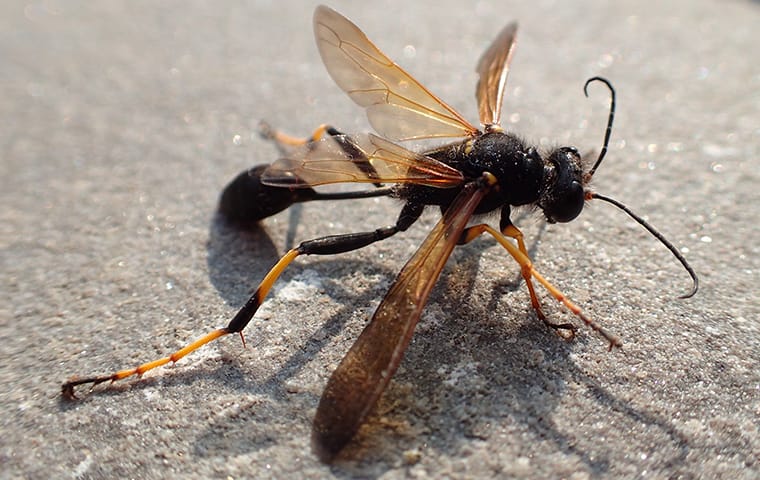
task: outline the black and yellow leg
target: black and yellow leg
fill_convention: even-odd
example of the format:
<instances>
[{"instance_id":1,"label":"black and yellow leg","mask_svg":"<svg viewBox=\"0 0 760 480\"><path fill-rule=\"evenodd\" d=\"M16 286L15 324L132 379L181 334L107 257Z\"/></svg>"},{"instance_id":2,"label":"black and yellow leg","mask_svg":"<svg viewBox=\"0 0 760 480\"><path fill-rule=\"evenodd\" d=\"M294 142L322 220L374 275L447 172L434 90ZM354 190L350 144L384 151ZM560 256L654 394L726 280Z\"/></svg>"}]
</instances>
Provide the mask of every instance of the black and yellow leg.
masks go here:
<instances>
[{"instance_id":1,"label":"black and yellow leg","mask_svg":"<svg viewBox=\"0 0 760 480\"><path fill-rule=\"evenodd\" d=\"M235 333L241 334L265 299L275 282L286 268L300 255L331 255L356 250L405 230L419 218L424 206L406 204L394 226L379 228L373 231L349 234L333 235L307 241L286 253L267 274L251 297L232 319L226 327L214 330L188 345L166 357L142 364L135 368L121 370L111 374L84 378L73 378L62 385L62 393L66 398L75 399L75 387L85 384L97 385L108 381L113 382L135 375L140 376L146 372L169 363L175 363L183 357L208 343L228 334Z\"/></svg>"},{"instance_id":2,"label":"black and yellow leg","mask_svg":"<svg viewBox=\"0 0 760 480\"><path fill-rule=\"evenodd\" d=\"M521 274L525 281L528 288L532 306L536 313L539 319L549 326L556 329L574 330L573 324L555 324L547 320L541 309L540 303L533 284L530 269L521 263ZM501 230L503 234L516 240L518 244L518 248L526 258L530 258L525 246L524 239L522 232L510 222ZM462 244L468 243L482 234L486 230L487 224L481 224L470 227L464 231L459 243Z\"/></svg>"},{"instance_id":3,"label":"black and yellow leg","mask_svg":"<svg viewBox=\"0 0 760 480\"><path fill-rule=\"evenodd\" d=\"M235 224L248 225L278 213L297 203L315 201L358 199L391 195L395 191L392 186L383 187L381 183L374 183L375 189L371 190L324 192L319 192L304 185L299 188L285 188L266 184L262 179L270 165L262 164L242 172L225 187L219 200L219 212L228 220ZM308 138L296 138L274 130L267 124L262 122L261 127L262 135L275 141L283 154L288 155L290 150L317 142L326 134L331 136L350 158L360 158L365 154L353 144L351 138L342 134L334 128L323 124ZM370 178L379 176L370 162L357 162L357 167L365 171Z\"/></svg>"},{"instance_id":4,"label":"black and yellow leg","mask_svg":"<svg viewBox=\"0 0 760 480\"><path fill-rule=\"evenodd\" d=\"M561 328L566 328L567 323L560 327L549 322L548 322L542 311L540 303L533 284L530 269L530 267L521 264L521 273L526 283L530 296L532 305L538 317L543 321L549 325ZM517 241L519 251L524 254L526 258L530 258L524 243L524 238L522 232L512 224L509 224L506 228L502 229L502 233L508 237L515 239Z\"/></svg>"},{"instance_id":5,"label":"black and yellow leg","mask_svg":"<svg viewBox=\"0 0 760 480\"><path fill-rule=\"evenodd\" d=\"M298 255L332 255L356 250L385 239L407 229L418 218L423 210L415 205L411 207L405 207L395 225L381 228L368 232L333 235L303 242L284 256L267 275L258 288L247 302L224 329L225 333L241 332L248 324L268 293L272 285L282 272Z\"/></svg>"},{"instance_id":6,"label":"black and yellow leg","mask_svg":"<svg viewBox=\"0 0 760 480\"><path fill-rule=\"evenodd\" d=\"M74 388L83 384L92 384L93 387L106 381L114 382L134 375L141 376L146 372L169 363L175 363L186 355L215 340L225 335L236 332L240 332L250 320L267 295L274 283L284 270L300 253L297 247L286 253L268 273L262 281L254 293L243 307L236 315L227 327L214 330L179 350L166 357L142 364L135 368L121 370L109 375L97 376L85 378L73 378L62 385L62 392L64 396L71 399L75 398Z\"/></svg>"},{"instance_id":7,"label":"black and yellow leg","mask_svg":"<svg viewBox=\"0 0 760 480\"><path fill-rule=\"evenodd\" d=\"M510 218L511 210L509 205L505 205L501 210L500 227L501 232L505 235L516 240L518 244L518 248L522 254L530 260L530 257L524 242L524 237L522 233L512 222ZM530 271L521 265L521 273L526 283L530 296L532 306L538 317L546 324L551 327L556 328L568 329L568 324L557 325L548 321L542 311L539 299L534 287Z\"/></svg>"},{"instance_id":8,"label":"black and yellow leg","mask_svg":"<svg viewBox=\"0 0 760 480\"><path fill-rule=\"evenodd\" d=\"M285 150L292 148L311 144L320 140L326 135L331 136L340 148L343 149L347 157L355 159L364 157L364 152L354 142L351 136L344 134L328 124L322 124L314 131L310 137L304 138L294 137L286 134L274 129L265 122L260 122L260 128L263 136L268 139L275 141L280 149ZM356 167L365 172L371 178L377 178L378 174L370 162L357 162ZM372 184L379 188L383 185L378 182ZM384 193L378 194L376 193L371 196L378 196L386 194ZM333 199L325 197L320 199Z\"/></svg>"},{"instance_id":9,"label":"black and yellow leg","mask_svg":"<svg viewBox=\"0 0 760 480\"><path fill-rule=\"evenodd\" d=\"M468 228L463 233L460 243L466 243L472 240L484 232L488 232L502 245L521 267L521 271L542 285L558 301L566 307L589 327L603 337L609 344L610 350L614 347L621 347L622 343L617 336L609 332L596 322L584 314L580 308L571 301L557 288L542 276L533 266L532 261L524 251L524 243L522 248L515 246L507 237L512 235L501 232L486 224L479 224ZM542 319L545 323L553 328L575 330L571 324L554 324ZM519 238L511 237L516 239L520 245ZM520 231L513 226L514 230Z\"/></svg>"},{"instance_id":10,"label":"black and yellow leg","mask_svg":"<svg viewBox=\"0 0 760 480\"><path fill-rule=\"evenodd\" d=\"M342 134L338 130L331 126L326 124L323 124L316 128L310 137L304 138L291 136L275 129L265 122L261 122L259 126L261 134L266 138L274 141L282 146L289 147L295 147L303 145L310 142L315 142L321 139L326 134L333 136Z\"/></svg>"}]
</instances>

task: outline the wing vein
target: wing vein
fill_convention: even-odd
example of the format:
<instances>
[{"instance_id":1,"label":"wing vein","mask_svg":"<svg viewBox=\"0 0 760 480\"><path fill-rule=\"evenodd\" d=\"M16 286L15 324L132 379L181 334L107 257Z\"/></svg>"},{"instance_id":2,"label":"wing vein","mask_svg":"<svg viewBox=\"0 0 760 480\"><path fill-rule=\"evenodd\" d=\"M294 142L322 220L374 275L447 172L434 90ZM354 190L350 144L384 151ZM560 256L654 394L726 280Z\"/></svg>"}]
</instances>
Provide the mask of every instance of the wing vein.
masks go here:
<instances>
[{"instance_id":1,"label":"wing vein","mask_svg":"<svg viewBox=\"0 0 760 480\"><path fill-rule=\"evenodd\" d=\"M320 450L333 452L340 450L353 436L388 384L400 363L431 291L474 211L490 187L479 182L473 182L466 185L417 251L404 266L367 326L336 369L327 384L315 416L313 437Z\"/></svg>"},{"instance_id":2,"label":"wing vein","mask_svg":"<svg viewBox=\"0 0 760 480\"><path fill-rule=\"evenodd\" d=\"M452 108L433 94L378 49L361 30L347 19L328 7L320 6L315 12L314 20L315 34L320 54L328 71L339 87L343 89L354 102L367 109L367 115L374 129L384 137L399 140L473 136L479 131Z\"/></svg>"}]
</instances>

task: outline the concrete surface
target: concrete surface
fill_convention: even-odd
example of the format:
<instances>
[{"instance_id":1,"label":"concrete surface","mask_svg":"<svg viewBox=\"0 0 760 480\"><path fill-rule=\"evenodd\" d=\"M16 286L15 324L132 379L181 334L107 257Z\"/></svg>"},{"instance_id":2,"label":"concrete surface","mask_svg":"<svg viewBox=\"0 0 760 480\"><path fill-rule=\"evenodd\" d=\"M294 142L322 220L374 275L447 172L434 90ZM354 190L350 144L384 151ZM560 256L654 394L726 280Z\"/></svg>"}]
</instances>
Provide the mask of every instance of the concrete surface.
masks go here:
<instances>
[{"instance_id":1,"label":"concrete surface","mask_svg":"<svg viewBox=\"0 0 760 480\"><path fill-rule=\"evenodd\" d=\"M584 79L599 74L611 79L620 95L611 152L597 174L595 188L627 203L655 225L684 252L701 276L702 289L692 300L675 299L689 288L687 275L665 249L613 207L594 203L572 224L547 226L530 211L517 216L540 271L626 343L622 351L607 353L605 344L585 328L574 342L563 341L535 320L516 266L495 243L484 238L456 251L434 293L399 372L344 460L331 467L318 463L309 449L310 422L328 375L355 339L393 278L438 217L432 210L409 232L354 254L301 260L282 277L269 301L246 331L248 348L228 337L177 364L68 403L59 398L60 383L70 376L109 372L161 356L227 321L281 253L302 239L393 223L399 207L389 199L307 206L283 213L244 233L215 218L217 196L226 182L244 168L276 158L276 149L255 134L259 119L301 135L327 120L349 131L368 129L364 115L333 85L318 59L311 32L312 2L74 2L68 1L4 2L0 8L0 154L2 169L0 240L3 281L0 290L0 478L758 478L759 359L760 89L760 3L748 1L490 2L336 2L332 5L358 23L378 45L467 117L476 121L473 65L503 24L517 18L522 26L505 102L505 126L544 146L571 143L585 151L599 148L606 116L607 92L593 85L590 100L581 94ZM542 293L552 319L571 319Z\"/></svg>"}]
</instances>

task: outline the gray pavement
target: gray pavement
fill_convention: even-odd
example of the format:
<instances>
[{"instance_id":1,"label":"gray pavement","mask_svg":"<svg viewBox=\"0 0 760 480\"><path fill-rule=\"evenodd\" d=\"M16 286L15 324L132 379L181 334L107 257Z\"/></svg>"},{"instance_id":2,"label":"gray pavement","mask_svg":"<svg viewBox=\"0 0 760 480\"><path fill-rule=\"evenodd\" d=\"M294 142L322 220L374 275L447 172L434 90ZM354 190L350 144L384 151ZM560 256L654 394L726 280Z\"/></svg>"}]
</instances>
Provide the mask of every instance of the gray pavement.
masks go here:
<instances>
[{"instance_id":1,"label":"gray pavement","mask_svg":"<svg viewBox=\"0 0 760 480\"><path fill-rule=\"evenodd\" d=\"M592 85L590 100L582 95L583 82L593 74L608 77L619 91L618 115L610 152L595 179L595 187L644 215L684 252L702 278L701 291L691 300L676 299L690 287L687 275L665 249L618 210L595 202L571 225L545 225L538 214L523 210L514 217L524 232L538 269L603 325L623 338L623 350L612 352L587 328L573 341L564 341L535 319L516 265L496 243L484 238L456 250L434 292L398 374L343 459L333 467L320 464L309 450L310 423L328 376L360 332L393 278L439 216L432 209L408 232L358 252L327 258L305 258L287 271L246 332L247 347L228 337L171 366L66 403L60 399L60 383L70 376L109 372L160 357L228 321L277 258L301 239L392 224L400 206L390 199L307 205L280 214L245 232L232 228L214 216L219 191L239 170L277 158L276 149L256 135L260 119L300 136L326 121L352 132L369 130L363 114L331 81L318 59L311 32L312 2L74 2L48 1L0 4L0 259L3 275L0 306L0 478L704 478L758 478L760 398L759 206L760 147L760 3L751 1L487 2L336 2L331 5L356 22L387 53L472 121L476 120L474 64L504 23L520 20L520 37L505 101L504 126L545 147L570 143L585 151L599 148L606 118L607 93ZM541 292L552 320L573 319Z\"/></svg>"}]
</instances>

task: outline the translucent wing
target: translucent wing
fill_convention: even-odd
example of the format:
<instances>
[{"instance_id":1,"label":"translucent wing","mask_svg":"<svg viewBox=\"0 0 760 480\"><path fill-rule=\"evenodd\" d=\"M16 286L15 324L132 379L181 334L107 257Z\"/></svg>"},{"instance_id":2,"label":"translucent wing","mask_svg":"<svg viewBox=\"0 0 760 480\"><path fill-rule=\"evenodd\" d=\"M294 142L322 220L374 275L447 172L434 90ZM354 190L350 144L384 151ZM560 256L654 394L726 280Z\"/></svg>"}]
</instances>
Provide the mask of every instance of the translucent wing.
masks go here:
<instances>
[{"instance_id":1,"label":"translucent wing","mask_svg":"<svg viewBox=\"0 0 760 480\"><path fill-rule=\"evenodd\" d=\"M317 46L327 70L336 83L358 104L366 108L369 120L374 129L384 137L396 140L473 136L479 130L466 121L454 110L430 92L380 51L357 26L335 11L325 6L318 6L314 15L314 28Z\"/></svg>"},{"instance_id":2,"label":"translucent wing","mask_svg":"<svg viewBox=\"0 0 760 480\"><path fill-rule=\"evenodd\" d=\"M313 446L321 459L329 461L353 436L386 387L401 361L431 290L474 211L488 190L473 182L464 187L447 211L400 273L376 311L372 319L331 376L320 401L314 421L312 435Z\"/></svg>"},{"instance_id":3,"label":"translucent wing","mask_svg":"<svg viewBox=\"0 0 760 480\"><path fill-rule=\"evenodd\" d=\"M477 66L476 70L479 75L479 81L477 85L476 92L479 108L480 122L487 128L491 126L499 126L502 106L502 102L512 56L514 51L517 29L517 23L510 23L499 34L482 56Z\"/></svg>"},{"instance_id":4,"label":"translucent wing","mask_svg":"<svg viewBox=\"0 0 760 480\"><path fill-rule=\"evenodd\" d=\"M265 170L262 176L262 182L268 185L301 188L327 184L348 182L381 183L411 183L444 188L460 185L464 179L461 172L435 159L408 150L373 134L347 135L326 136L317 141L304 144L287 157L278 160Z\"/></svg>"}]
</instances>

